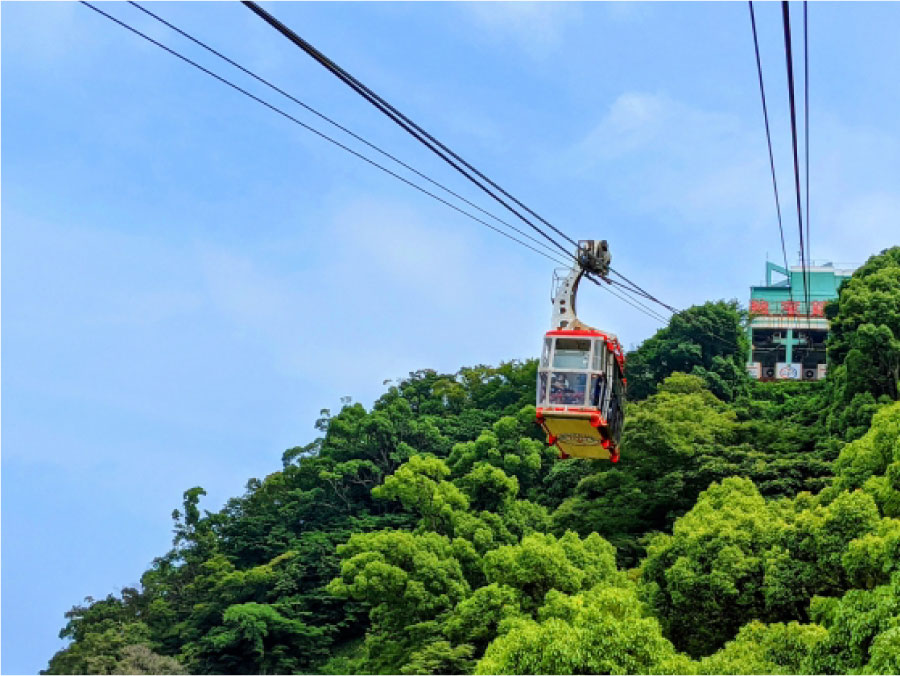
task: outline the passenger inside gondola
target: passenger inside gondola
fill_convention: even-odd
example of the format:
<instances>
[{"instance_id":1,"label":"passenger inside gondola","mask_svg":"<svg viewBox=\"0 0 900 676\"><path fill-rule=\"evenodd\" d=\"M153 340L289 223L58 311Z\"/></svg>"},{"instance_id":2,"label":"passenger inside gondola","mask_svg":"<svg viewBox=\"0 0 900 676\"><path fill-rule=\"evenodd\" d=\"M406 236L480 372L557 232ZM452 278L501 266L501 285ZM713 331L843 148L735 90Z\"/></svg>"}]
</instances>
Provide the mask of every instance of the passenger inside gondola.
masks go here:
<instances>
[{"instance_id":1,"label":"passenger inside gondola","mask_svg":"<svg viewBox=\"0 0 900 676\"><path fill-rule=\"evenodd\" d=\"M583 406L586 386L586 374L580 373L565 373L557 372L553 374L551 381L550 400L551 404Z\"/></svg>"},{"instance_id":2,"label":"passenger inside gondola","mask_svg":"<svg viewBox=\"0 0 900 676\"><path fill-rule=\"evenodd\" d=\"M602 403L604 402L606 387L606 375L602 373L597 375L592 375L591 402L591 406L602 409Z\"/></svg>"}]
</instances>

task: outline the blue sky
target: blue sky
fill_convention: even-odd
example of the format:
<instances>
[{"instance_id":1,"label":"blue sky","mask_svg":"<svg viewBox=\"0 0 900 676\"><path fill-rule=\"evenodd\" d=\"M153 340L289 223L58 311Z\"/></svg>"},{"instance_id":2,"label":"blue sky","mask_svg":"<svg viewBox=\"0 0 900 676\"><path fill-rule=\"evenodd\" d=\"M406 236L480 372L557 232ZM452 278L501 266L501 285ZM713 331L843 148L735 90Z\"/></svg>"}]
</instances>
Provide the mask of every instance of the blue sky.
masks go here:
<instances>
[{"instance_id":1,"label":"blue sky","mask_svg":"<svg viewBox=\"0 0 900 676\"><path fill-rule=\"evenodd\" d=\"M2 671L35 672L58 648L63 612L86 596L99 597L136 582L150 561L169 547L172 512L189 486L205 486L209 510L242 491L247 480L279 469L282 450L311 440L320 408L338 408L344 394L369 405L389 380L420 368L446 369L532 356L549 321L551 264L323 142L75 3L2 4L2 618ZM608 238L616 267L677 307L716 298L746 298L749 285L761 281L766 256L780 257L746 3L486 4L272 3L271 11L517 196L576 238ZM812 257L852 263L897 242L900 231L900 56L895 37L900 5L816 3L810 5ZM495 211L474 190L238 3L153 4L154 10L362 134ZM769 2L757 8L790 252L797 251L779 6ZM580 316L634 346L658 328L654 321L596 289L580 298ZM115 3L103 7L278 104L285 103L127 5Z\"/></svg>"}]
</instances>

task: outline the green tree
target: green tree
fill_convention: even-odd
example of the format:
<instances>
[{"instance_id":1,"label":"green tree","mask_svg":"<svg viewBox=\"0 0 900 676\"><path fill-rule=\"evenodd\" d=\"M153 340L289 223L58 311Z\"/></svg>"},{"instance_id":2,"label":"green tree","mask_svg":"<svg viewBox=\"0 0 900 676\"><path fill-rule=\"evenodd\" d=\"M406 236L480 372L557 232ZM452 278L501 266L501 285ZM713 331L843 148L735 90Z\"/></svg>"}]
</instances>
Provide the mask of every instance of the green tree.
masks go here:
<instances>
[{"instance_id":1,"label":"green tree","mask_svg":"<svg viewBox=\"0 0 900 676\"><path fill-rule=\"evenodd\" d=\"M711 481L744 472L747 464L759 460L747 449L730 449L736 433L735 413L706 389L703 380L697 376L675 373L660 384L658 392L644 401L630 406L622 443L622 462L614 466L605 463L580 480L572 496L566 499L552 515L556 532L572 529L583 535L595 531L607 538L619 549L622 563L634 564L642 551L637 541L645 532L669 529L674 519L690 509L699 494Z\"/></svg>"},{"instance_id":2,"label":"green tree","mask_svg":"<svg viewBox=\"0 0 900 676\"><path fill-rule=\"evenodd\" d=\"M863 575L863 559L855 549L857 540L884 527L872 497L860 491L843 493L830 503L822 503L806 493L792 500L765 501L750 480L733 478L712 486L702 494L694 508L675 523L672 535L657 535L651 543L642 570L647 596L673 643L696 657L712 653L733 637L741 626L752 620L773 621L808 620L807 610L810 599L817 594L839 595L850 587L854 578Z\"/></svg>"},{"instance_id":3,"label":"green tree","mask_svg":"<svg viewBox=\"0 0 900 676\"><path fill-rule=\"evenodd\" d=\"M541 620L521 620L512 624L510 629L491 643L474 672L480 674L556 674L579 673L628 674L639 673L688 673L691 661L677 654L671 643L662 636L658 622L648 615L632 589L600 586L577 596L564 598L558 593L541 615Z\"/></svg>"},{"instance_id":4,"label":"green tree","mask_svg":"<svg viewBox=\"0 0 900 676\"><path fill-rule=\"evenodd\" d=\"M766 616L775 619L806 619L809 600L814 594L840 594L851 585L843 564L851 543L857 538L873 531L878 527L880 519L874 501L867 494L858 491L851 493L844 493L828 505L817 504L805 495L794 501L785 501L770 505L776 535L773 545L765 554L762 589L765 600Z\"/></svg>"},{"instance_id":5,"label":"green tree","mask_svg":"<svg viewBox=\"0 0 900 676\"><path fill-rule=\"evenodd\" d=\"M415 454L394 473L386 478L383 484L375 488L372 492L374 497L389 500L399 500L407 510L413 511L422 517L423 525L430 530L450 532L453 512L468 509L469 502L465 495L452 483L446 480L450 474L450 470L442 460Z\"/></svg>"},{"instance_id":6,"label":"green tree","mask_svg":"<svg viewBox=\"0 0 900 676\"><path fill-rule=\"evenodd\" d=\"M823 492L824 499L832 499L842 491L863 488L874 496L883 514L890 516L900 516L900 402L882 408L873 418L870 429L861 437L843 448L834 466L835 478L833 484Z\"/></svg>"},{"instance_id":7,"label":"green tree","mask_svg":"<svg viewBox=\"0 0 900 676\"><path fill-rule=\"evenodd\" d=\"M83 622L77 629L77 639L68 647L56 653L50 661L47 670L41 673L54 674L114 674L128 658L128 648L138 644L148 644L152 640L147 626L140 622L117 623L109 618L98 623L92 623L89 629Z\"/></svg>"},{"instance_id":8,"label":"green tree","mask_svg":"<svg viewBox=\"0 0 900 676\"><path fill-rule=\"evenodd\" d=\"M848 440L856 439L865 432L878 401L897 401L900 396L900 247L893 247L869 259L840 289L838 300L826 306L826 314L830 320L831 327L828 341L829 381L832 391L828 423L829 431Z\"/></svg>"},{"instance_id":9,"label":"green tree","mask_svg":"<svg viewBox=\"0 0 900 676\"><path fill-rule=\"evenodd\" d=\"M535 408L532 404L521 409L516 416L505 416L496 421L489 430L485 430L473 441L455 444L448 458L448 464L454 476L460 477L469 473L479 464L495 467L517 480L521 494L531 500L540 501L544 475L557 459L557 453L542 440L533 437L541 434L540 429L535 422Z\"/></svg>"},{"instance_id":10,"label":"green tree","mask_svg":"<svg viewBox=\"0 0 900 676\"><path fill-rule=\"evenodd\" d=\"M851 590L839 599L832 597L818 597L813 600L811 611L813 618L828 630L828 636L814 647L811 660L811 672L816 673L896 673L897 655L893 650L897 644L897 629L900 625L900 575L895 574L889 584L878 586L871 590Z\"/></svg>"},{"instance_id":11,"label":"green tree","mask_svg":"<svg viewBox=\"0 0 900 676\"><path fill-rule=\"evenodd\" d=\"M526 617L521 608L522 592L512 587L494 582L476 589L472 595L457 605L444 624L444 634L457 644L470 644L476 646L482 653L490 641L497 635L502 624L510 619Z\"/></svg>"},{"instance_id":12,"label":"green tree","mask_svg":"<svg viewBox=\"0 0 900 676\"><path fill-rule=\"evenodd\" d=\"M344 559L339 576L330 583L329 591L339 597L364 602L370 609L371 628L366 641L369 662L378 670L399 671L418 647L416 638L432 638L439 633L438 617L451 610L470 593L470 588L457 555L465 558L471 555L471 549L461 540L453 541L436 533L415 534L398 531L382 531L355 535L337 550ZM418 627L418 633L409 631L408 627Z\"/></svg>"},{"instance_id":13,"label":"green tree","mask_svg":"<svg viewBox=\"0 0 900 676\"><path fill-rule=\"evenodd\" d=\"M503 546L487 553L484 558L484 569L487 580L519 590L524 608L532 609L542 604L545 596L552 589L572 593L585 589L613 578L616 572L614 548L595 533L584 539L579 538L575 533L570 532L557 539L553 535L536 533L524 537L520 544Z\"/></svg>"},{"instance_id":14,"label":"green tree","mask_svg":"<svg viewBox=\"0 0 900 676\"><path fill-rule=\"evenodd\" d=\"M299 620L287 618L272 605L250 602L231 606L224 612L222 625L213 629L201 639L196 650L191 650L190 659L200 665L201 673L294 673L309 661L310 652L324 657L323 651L318 646L318 641L324 631L320 628L312 627Z\"/></svg>"},{"instance_id":15,"label":"green tree","mask_svg":"<svg viewBox=\"0 0 900 676\"><path fill-rule=\"evenodd\" d=\"M752 619L765 617L765 602L762 587L766 551L776 542L776 530L769 510L753 484L746 479L732 478L711 486L701 495L693 509L674 523L673 535L658 535L652 541L642 568L649 601L669 637L680 648L697 657L711 653L735 635L740 626Z\"/></svg>"},{"instance_id":16,"label":"green tree","mask_svg":"<svg viewBox=\"0 0 900 676\"><path fill-rule=\"evenodd\" d=\"M900 569L900 519L886 518L880 521L876 529L853 539L842 556L842 565L851 585L855 587L868 589L889 582L891 575Z\"/></svg>"},{"instance_id":17,"label":"green tree","mask_svg":"<svg viewBox=\"0 0 900 676\"><path fill-rule=\"evenodd\" d=\"M727 643L722 649L700 661L698 672L702 674L802 674L815 673L811 666L811 653L828 635L827 629L815 624L800 624L796 622L785 624L766 624L754 621L742 627L735 638Z\"/></svg>"},{"instance_id":18,"label":"green tree","mask_svg":"<svg viewBox=\"0 0 900 676\"><path fill-rule=\"evenodd\" d=\"M630 399L621 463L557 459L534 421L535 361L465 368L452 375L424 369L393 382L369 410L345 397L338 412L323 409L314 441L285 451L279 471L247 482L245 492L214 513L201 508L202 487L191 488L174 514L174 546L143 573L140 587L72 608L61 636L71 641L48 664L49 673L179 672L456 673L506 671L694 673L805 672L896 673L900 625L896 606L900 557L900 403L891 402L897 249L870 260L827 309L837 328L830 348L831 374L825 383L748 383L743 373L741 317L734 304L716 303L689 309L630 356ZM615 559L640 568L617 572Z\"/></svg>"},{"instance_id":19,"label":"green tree","mask_svg":"<svg viewBox=\"0 0 900 676\"><path fill-rule=\"evenodd\" d=\"M121 652L121 657L113 673L120 674L187 674L188 672L180 662L174 658L157 654L144 644L127 645Z\"/></svg>"},{"instance_id":20,"label":"green tree","mask_svg":"<svg viewBox=\"0 0 900 676\"><path fill-rule=\"evenodd\" d=\"M691 307L674 315L668 325L643 342L637 350L627 353L626 372L628 380L628 397L633 400L641 400L655 393L658 384L674 372L692 373L704 379L709 389L722 399L732 400L747 384L745 365L748 343L742 325L744 317L736 301L719 301Z\"/></svg>"}]
</instances>

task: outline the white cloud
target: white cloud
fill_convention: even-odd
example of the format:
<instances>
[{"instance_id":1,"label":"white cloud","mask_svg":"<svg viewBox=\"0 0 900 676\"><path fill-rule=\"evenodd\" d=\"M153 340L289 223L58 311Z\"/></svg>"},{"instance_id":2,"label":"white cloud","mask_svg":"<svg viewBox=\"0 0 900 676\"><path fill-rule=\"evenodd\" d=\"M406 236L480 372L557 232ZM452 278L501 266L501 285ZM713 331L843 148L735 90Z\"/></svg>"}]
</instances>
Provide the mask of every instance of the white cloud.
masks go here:
<instances>
[{"instance_id":1,"label":"white cloud","mask_svg":"<svg viewBox=\"0 0 900 676\"><path fill-rule=\"evenodd\" d=\"M679 228L686 225L705 228L709 221L743 212L741 218L752 222L767 189L765 157L751 131L744 127L737 116L693 107L662 94L627 92L618 97L593 129L574 145L562 162L584 177L603 177L618 196L634 201L636 209L678 216Z\"/></svg>"},{"instance_id":2,"label":"white cloud","mask_svg":"<svg viewBox=\"0 0 900 676\"><path fill-rule=\"evenodd\" d=\"M677 218L677 227L703 230L708 237L717 236L708 227L713 223L741 223L750 232L765 234L774 226L774 205L762 125L759 120L693 107L661 94L626 92L618 97L591 131L573 145L559 164L584 179L607 182L614 196L633 203L633 209ZM900 193L896 185L900 170L900 144L897 139L876 130L854 128L823 115L813 129L811 176L812 222L819 245L836 251L847 250L847 232L855 231L853 249L862 251L889 245L889 235L896 240L900 229L897 216ZM786 236L796 232L792 169L787 141L774 129L776 159ZM833 255L825 251L813 252L816 257Z\"/></svg>"},{"instance_id":3,"label":"white cloud","mask_svg":"<svg viewBox=\"0 0 900 676\"><path fill-rule=\"evenodd\" d=\"M657 275L654 287L664 296L684 303L721 295L752 278L766 249L772 261L782 258L763 127L756 110L742 115L692 106L664 94L631 91L618 95L594 126L557 159L551 169L598 190L636 227L657 233L666 246L643 242L636 247L637 230L624 229L622 241L635 266L643 267L642 279ZM853 127L820 111L813 117L811 132L811 237L813 258L860 263L870 254L900 242L900 140L877 129ZM773 133L788 260L796 259L799 239L793 187L793 170L787 129L775 125ZM724 274L710 275L710 270L720 270L723 259L734 263Z\"/></svg>"},{"instance_id":4,"label":"white cloud","mask_svg":"<svg viewBox=\"0 0 900 676\"><path fill-rule=\"evenodd\" d=\"M473 23L491 38L501 38L513 41L534 58L539 58L545 56L563 45L566 30L582 16L582 9L578 4L565 2L499 2L465 2L458 5Z\"/></svg>"},{"instance_id":5,"label":"white cloud","mask_svg":"<svg viewBox=\"0 0 900 676\"><path fill-rule=\"evenodd\" d=\"M861 264L870 256L888 247L900 244L900 194L873 191L850 196L839 201L836 212L825 214L820 223L814 224L813 251L827 251L831 260L838 263Z\"/></svg>"},{"instance_id":6,"label":"white cloud","mask_svg":"<svg viewBox=\"0 0 900 676\"><path fill-rule=\"evenodd\" d=\"M870 255L890 246L900 244L900 139L877 129L848 126L832 116L822 116L813 130L819 132L813 136L811 146L811 220L814 258L830 257L845 262L862 263Z\"/></svg>"},{"instance_id":7,"label":"white cloud","mask_svg":"<svg viewBox=\"0 0 900 676\"><path fill-rule=\"evenodd\" d=\"M594 164L597 158L613 159L617 156L643 148L658 138L666 122L673 117L673 102L658 96L639 93L627 93L620 96L612 105L607 114L577 147L577 151L588 165Z\"/></svg>"}]
</instances>

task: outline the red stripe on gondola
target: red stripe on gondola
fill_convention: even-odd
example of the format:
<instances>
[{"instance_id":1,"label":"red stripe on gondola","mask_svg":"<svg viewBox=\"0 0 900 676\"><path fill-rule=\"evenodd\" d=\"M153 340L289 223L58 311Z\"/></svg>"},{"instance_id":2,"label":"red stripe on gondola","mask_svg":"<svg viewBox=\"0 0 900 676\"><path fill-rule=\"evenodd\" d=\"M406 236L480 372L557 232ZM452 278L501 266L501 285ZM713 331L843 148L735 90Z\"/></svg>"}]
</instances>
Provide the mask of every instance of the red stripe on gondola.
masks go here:
<instances>
[{"instance_id":1,"label":"red stripe on gondola","mask_svg":"<svg viewBox=\"0 0 900 676\"><path fill-rule=\"evenodd\" d=\"M553 330L546 333L547 336L592 336L599 337L597 336L607 337L609 334L596 330L585 330L581 329L577 330L571 330L559 329L557 330Z\"/></svg>"}]
</instances>

